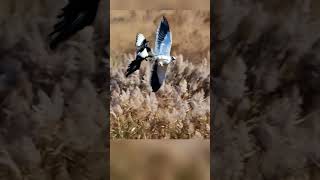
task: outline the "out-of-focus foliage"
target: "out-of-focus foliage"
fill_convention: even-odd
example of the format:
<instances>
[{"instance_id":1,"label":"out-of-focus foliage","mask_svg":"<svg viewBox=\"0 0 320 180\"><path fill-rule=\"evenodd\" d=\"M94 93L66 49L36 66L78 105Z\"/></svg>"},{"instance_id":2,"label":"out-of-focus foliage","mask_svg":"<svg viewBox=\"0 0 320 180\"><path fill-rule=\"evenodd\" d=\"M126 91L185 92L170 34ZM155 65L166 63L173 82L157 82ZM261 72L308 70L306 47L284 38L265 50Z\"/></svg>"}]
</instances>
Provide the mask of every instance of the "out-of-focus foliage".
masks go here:
<instances>
[{"instance_id":1,"label":"out-of-focus foliage","mask_svg":"<svg viewBox=\"0 0 320 180\"><path fill-rule=\"evenodd\" d=\"M110 178L113 180L123 180L127 179L134 180L149 180L151 179L156 180L210 180L210 155L209 140L177 140L179 141L171 140L167 141L167 140L124 140L113 140L110 145L110 163L111 167L110 172Z\"/></svg>"},{"instance_id":2,"label":"out-of-focus foliage","mask_svg":"<svg viewBox=\"0 0 320 180\"><path fill-rule=\"evenodd\" d=\"M167 138L209 138L210 130L210 99L209 95L210 77L209 36L209 25L206 21L210 14L206 11L160 11L118 11L111 11L111 88L110 120L111 132L111 138L135 138L139 139L144 138L152 139ZM173 36L173 43L172 50L173 54L179 54L175 63L169 65L167 72L167 78L164 86L157 93L152 93L149 81L150 80L151 64L146 61L142 62L140 70L126 78L124 74L129 63L135 58L132 54L126 55L126 52L134 52L134 44L136 33L139 32L144 33L152 46L155 32L159 17L164 13L168 19ZM187 29L187 23L195 22L200 26L191 26ZM186 60L184 54L189 58Z\"/></svg>"},{"instance_id":3,"label":"out-of-focus foliage","mask_svg":"<svg viewBox=\"0 0 320 180\"><path fill-rule=\"evenodd\" d=\"M189 9L196 10L200 9L203 10L209 10L210 8L210 0L199 0L195 1L191 0L173 0L175 1L169 0L155 0L151 1L147 0L110 0L110 9L113 10L122 10L135 9L139 9L144 10L142 9L163 10L167 9L184 10Z\"/></svg>"},{"instance_id":4,"label":"out-of-focus foliage","mask_svg":"<svg viewBox=\"0 0 320 180\"><path fill-rule=\"evenodd\" d=\"M111 10L110 19L110 44L111 56L115 62L122 62L124 54L131 54L135 52L135 39L138 32L143 33L148 41L151 47L154 47L155 33L162 16L165 15L169 22L171 33L172 31L172 43L171 54L176 55L183 54L184 59L196 64L201 63L203 58L207 57L210 47L210 11L206 10Z\"/></svg>"},{"instance_id":5,"label":"out-of-focus foliage","mask_svg":"<svg viewBox=\"0 0 320 180\"><path fill-rule=\"evenodd\" d=\"M47 35L52 31L52 27L56 21L55 17L64 5L64 1L35 0L25 1L0 1L1 12L0 21L0 99L1 103L0 120L0 179L18 180L23 179L37 180L54 179L100 179L106 177L105 148L106 135L107 129L105 99L103 94L99 93L103 88L103 82L96 77L101 76L102 47L97 46L99 35L93 27L89 27L80 32L68 41L62 44L60 48L54 52L49 50L47 43Z\"/></svg>"},{"instance_id":6,"label":"out-of-focus foliage","mask_svg":"<svg viewBox=\"0 0 320 180\"><path fill-rule=\"evenodd\" d=\"M176 63L169 66L167 75L166 84L156 93L152 92L149 81L151 68L149 62L145 62L144 66L140 68L140 72L135 74L128 78L123 75L127 66L124 64L115 68L111 67L111 96L112 98L110 106L111 109L110 114L111 138L190 138L194 137L203 138L209 138L210 126L209 122L210 112L210 104L209 91L210 75L208 62L205 58L202 64L196 66L188 62L184 62L183 57L179 56L176 61ZM129 59L133 59L132 55Z\"/></svg>"},{"instance_id":7,"label":"out-of-focus foliage","mask_svg":"<svg viewBox=\"0 0 320 180\"><path fill-rule=\"evenodd\" d=\"M214 62L215 74L213 87L217 101L213 132L213 152L212 161L213 178L217 180L250 179L258 180L275 179L293 179L314 180L320 178L319 168L320 156L319 99L320 91L320 75L319 43L320 37L319 2L315 0L305 1L296 0L292 1L282 1L226 0L216 4L215 9L216 15L215 20L218 39L216 43L217 51L217 57Z\"/></svg>"}]
</instances>

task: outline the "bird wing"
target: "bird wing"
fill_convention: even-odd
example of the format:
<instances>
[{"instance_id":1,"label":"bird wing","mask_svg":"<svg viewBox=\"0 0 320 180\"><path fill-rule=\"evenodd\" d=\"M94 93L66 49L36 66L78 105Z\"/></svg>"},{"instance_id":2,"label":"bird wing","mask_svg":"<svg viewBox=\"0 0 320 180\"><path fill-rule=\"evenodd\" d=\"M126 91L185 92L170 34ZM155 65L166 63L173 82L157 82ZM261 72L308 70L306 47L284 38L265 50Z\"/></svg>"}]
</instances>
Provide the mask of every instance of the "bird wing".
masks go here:
<instances>
[{"instance_id":1,"label":"bird wing","mask_svg":"<svg viewBox=\"0 0 320 180\"><path fill-rule=\"evenodd\" d=\"M156 60L153 64L151 78L150 82L153 92L154 92L158 91L164 82L166 77L167 66L166 65L162 66L160 66L158 60Z\"/></svg>"},{"instance_id":2,"label":"bird wing","mask_svg":"<svg viewBox=\"0 0 320 180\"><path fill-rule=\"evenodd\" d=\"M67 5L63 8L62 9L62 13L57 16L58 21L54 26L54 30L49 35L50 41L50 45L51 49L55 49L60 43L68 39L77 32L82 29L86 26L91 25L93 22L97 13L98 8L99 0L81 0L77 1L73 0L70 0Z\"/></svg>"},{"instance_id":3,"label":"bird wing","mask_svg":"<svg viewBox=\"0 0 320 180\"><path fill-rule=\"evenodd\" d=\"M142 58L146 58L150 55L149 54L146 48L145 47L142 51L137 53L137 56L140 56Z\"/></svg>"},{"instance_id":4,"label":"bird wing","mask_svg":"<svg viewBox=\"0 0 320 180\"><path fill-rule=\"evenodd\" d=\"M165 55L170 56L170 52L172 43L172 35L170 31L169 24L166 18L165 19L164 15L160 23L156 32L156 38L154 52L155 50L155 54L160 55Z\"/></svg>"},{"instance_id":5,"label":"bird wing","mask_svg":"<svg viewBox=\"0 0 320 180\"><path fill-rule=\"evenodd\" d=\"M142 33L137 33L136 38L136 54L141 57L143 58L152 57L153 55L151 48L149 47L147 43L148 43L148 42Z\"/></svg>"},{"instance_id":6,"label":"bird wing","mask_svg":"<svg viewBox=\"0 0 320 180\"><path fill-rule=\"evenodd\" d=\"M136 56L136 59L131 62L128 67L126 71L125 76L127 77L131 74L135 72L137 69L138 71L141 65L141 63L144 59L142 57L138 56Z\"/></svg>"},{"instance_id":7,"label":"bird wing","mask_svg":"<svg viewBox=\"0 0 320 180\"><path fill-rule=\"evenodd\" d=\"M145 39L146 41L146 39L142 33L137 33L136 38L136 47L141 47L142 44L143 46Z\"/></svg>"}]
</instances>

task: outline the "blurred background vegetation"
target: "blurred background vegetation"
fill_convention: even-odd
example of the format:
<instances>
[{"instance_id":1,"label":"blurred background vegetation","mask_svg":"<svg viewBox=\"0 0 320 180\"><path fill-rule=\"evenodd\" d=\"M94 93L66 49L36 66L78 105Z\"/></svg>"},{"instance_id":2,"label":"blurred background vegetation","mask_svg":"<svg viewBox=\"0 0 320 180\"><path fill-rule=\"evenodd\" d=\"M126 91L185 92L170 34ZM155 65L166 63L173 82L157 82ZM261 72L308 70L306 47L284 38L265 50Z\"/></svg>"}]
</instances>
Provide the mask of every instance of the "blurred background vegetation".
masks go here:
<instances>
[{"instance_id":1,"label":"blurred background vegetation","mask_svg":"<svg viewBox=\"0 0 320 180\"><path fill-rule=\"evenodd\" d=\"M110 112L111 139L121 138L126 139L168 139L209 138L210 130L210 99L209 95L210 75L209 66L210 68L210 11L205 10L112 10L110 20L111 80L111 101ZM171 50L171 54L177 57L177 61L168 66L166 82L158 92L154 93L151 90L149 81L151 72L150 63L146 61L142 63L140 70L136 72L127 78L124 75L129 63L134 59L136 34L139 32L144 34L153 49L154 45L155 33L163 14L167 17L171 29L173 42Z\"/></svg>"},{"instance_id":2,"label":"blurred background vegetation","mask_svg":"<svg viewBox=\"0 0 320 180\"><path fill-rule=\"evenodd\" d=\"M138 32L143 33L150 42L150 46L154 47L155 34L161 18L164 14L167 17L172 33L173 42L171 51L172 55L176 55L183 54L184 58L189 61L196 64L201 63L203 58L205 58L209 55L210 43L210 10L111 10L110 19L110 46L112 63L118 63L122 61L127 61L124 57L125 54L135 54L135 39Z\"/></svg>"},{"instance_id":3,"label":"blurred background vegetation","mask_svg":"<svg viewBox=\"0 0 320 180\"><path fill-rule=\"evenodd\" d=\"M67 1L34 0L26 1L0 1L0 100L1 104L0 117L0 179L20 180L25 179L35 180L56 179L105 179L107 166L106 159L107 153L107 118L105 78L107 74L106 60L103 54L103 18L101 11L99 12L96 23L92 26L88 27L63 44L55 51L48 50L47 37L56 21L56 16Z\"/></svg>"},{"instance_id":4,"label":"blurred background vegetation","mask_svg":"<svg viewBox=\"0 0 320 180\"><path fill-rule=\"evenodd\" d=\"M133 180L151 180L149 179L158 180L210 180L210 151L209 147L210 141L208 140L130 140L116 140L111 141L110 158L111 167L110 171L112 180L124 180L128 179Z\"/></svg>"},{"instance_id":5,"label":"blurred background vegetation","mask_svg":"<svg viewBox=\"0 0 320 180\"><path fill-rule=\"evenodd\" d=\"M195 1L191 0L156 0L152 1L144 0L110 0L110 9L113 10L209 10L210 8L210 0L199 0Z\"/></svg>"},{"instance_id":6,"label":"blurred background vegetation","mask_svg":"<svg viewBox=\"0 0 320 180\"><path fill-rule=\"evenodd\" d=\"M217 101L212 134L212 174L214 178L219 180L246 179L262 180L271 179L292 179L315 180L320 178L319 168L320 156L319 99L320 95L319 76L320 69L319 48L320 37L319 0L270 1L242 0L214 1L215 18L215 26L217 33L216 49L217 57L214 61L214 79L212 83L214 95Z\"/></svg>"}]
</instances>

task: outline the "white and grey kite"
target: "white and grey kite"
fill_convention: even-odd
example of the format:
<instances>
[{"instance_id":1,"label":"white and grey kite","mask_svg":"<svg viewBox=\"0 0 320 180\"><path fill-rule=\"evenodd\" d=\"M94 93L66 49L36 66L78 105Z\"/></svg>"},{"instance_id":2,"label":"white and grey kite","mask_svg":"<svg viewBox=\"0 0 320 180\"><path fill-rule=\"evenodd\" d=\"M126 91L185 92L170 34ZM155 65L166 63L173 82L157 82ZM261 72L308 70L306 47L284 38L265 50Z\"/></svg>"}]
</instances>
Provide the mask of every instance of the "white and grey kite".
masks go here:
<instances>
[{"instance_id":1,"label":"white and grey kite","mask_svg":"<svg viewBox=\"0 0 320 180\"><path fill-rule=\"evenodd\" d=\"M164 15L161 21L156 32L156 35L154 51L151 50L148 45L148 42L141 32L137 34L136 39L136 48L137 46L136 55L136 59L130 63L126 73L127 77L132 73L140 68L141 62L144 60L149 60L153 62L150 82L153 92L158 91L164 82L166 77L166 73L168 65L176 59L175 57L170 55L171 48L172 42L172 34L170 30L169 24L166 18L165 19Z\"/></svg>"}]
</instances>

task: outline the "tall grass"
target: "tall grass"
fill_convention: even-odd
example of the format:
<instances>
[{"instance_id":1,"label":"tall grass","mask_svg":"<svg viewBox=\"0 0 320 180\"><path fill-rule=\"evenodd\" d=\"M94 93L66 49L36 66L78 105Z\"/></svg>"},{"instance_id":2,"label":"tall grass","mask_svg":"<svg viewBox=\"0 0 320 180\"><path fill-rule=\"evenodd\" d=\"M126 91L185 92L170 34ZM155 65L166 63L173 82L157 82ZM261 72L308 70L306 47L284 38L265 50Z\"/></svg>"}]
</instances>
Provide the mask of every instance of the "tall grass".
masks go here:
<instances>
[{"instance_id":1,"label":"tall grass","mask_svg":"<svg viewBox=\"0 0 320 180\"><path fill-rule=\"evenodd\" d=\"M145 61L139 71L126 78L124 74L128 64L134 56L127 57L128 62L111 68L111 96L112 98L110 106L111 138L190 138L194 137L203 138L208 138L210 130L210 107L209 88L210 82L209 59L204 59L200 65L195 65L184 60L182 54L177 58L176 63L169 65L167 72L167 78L165 83L158 92L153 93L150 86L151 63Z\"/></svg>"},{"instance_id":2,"label":"tall grass","mask_svg":"<svg viewBox=\"0 0 320 180\"><path fill-rule=\"evenodd\" d=\"M105 166L105 157L107 153L104 144L107 130L106 111L104 104L104 97L99 92L104 82L100 82L95 78L100 76L99 65L102 59L101 47L96 46L95 38L99 35L92 27L88 27L63 44L55 51L48 50L47 35L52 31L52 27L56 21L55 17L59 10L64 5L64 1L44 1L32 0L27 2L15 1L0 1L0 7L8 7L9 11L1 11L0 22L0 69L1 77L0 100L1 104L0 117L0 179L20 180L25 179L41 180L52 179L101 179L106 178L106 169L98 169Z\"/></svg>"},{"instance_id":3,"label":"tall grass","mask_svg":"<svg viewBox=\"0 0 320 180\"><path fill-rule=\"evenodd\" d=\"M313 180L320 178L319 169L320 156L319 145L319 99L320 95L319 76L320 69L319 48L319 1L257 1L227 0L215 5L217 37L216 48L217 56L214 66L216 68L213 85L215 93L214 97L218 99L215 115L213 133L213 143L212 170L214 179L224 180L239 179L253 179L257 180L268 179L294 179Z\"/></svg>"},{"instance_id":4,"label":"tall grass","mask_svg":"<svg viewBox=\"0 0 320 180\"><path fill-rule=\"evenodd\" d=\"M135 138L139 139L152 138L156 139L171 138L177 139L184 138L209 138L210 126L210 99L209 95L210 73L209 41L210 35L209 31L210 19L209 11L189 10L139 10L135 11L113 10L111 12L110 41L111 45L111 94L112 98L110 108L110 116L111 138ZM135 50L135 41L136 33L143 33L150 42L151 46L153 47L156 29L163 14L168 18L172 34L173 40L171 53L178 57L175 63L169 65L167 72L167 78L164 85L158 92L152 93L149 81L151 72L151 63L144 61L140 70L127 78L123 75L129 63L135 58L132 54Z\"/></svg>"}]
</instances>

